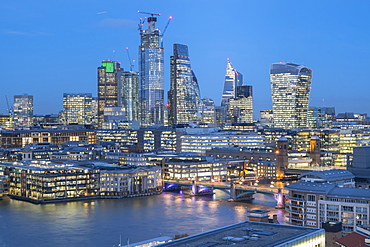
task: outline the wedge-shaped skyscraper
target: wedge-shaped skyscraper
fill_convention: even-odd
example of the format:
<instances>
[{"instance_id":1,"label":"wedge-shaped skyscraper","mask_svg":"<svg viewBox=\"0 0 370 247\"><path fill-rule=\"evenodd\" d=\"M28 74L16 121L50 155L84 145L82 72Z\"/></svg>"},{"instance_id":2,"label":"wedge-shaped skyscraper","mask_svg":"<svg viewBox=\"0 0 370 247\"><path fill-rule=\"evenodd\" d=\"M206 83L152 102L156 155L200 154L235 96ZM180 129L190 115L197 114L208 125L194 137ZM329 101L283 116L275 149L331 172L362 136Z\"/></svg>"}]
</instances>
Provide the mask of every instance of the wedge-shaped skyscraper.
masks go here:
<instances>
[{"instance_id":1,"label":"wedge-shaped skyscraper","mask_svg":"<svg viewBox=\"0 0 370 247\"><path fill-rule=\"evenodd\" d=\"M200 91L196 77L190 65L190 59L187 45L178 44L174 44L173 55L171 58L171 81L170 90L168 94L169 106L169 125L183 124L187 124L199 117L198 114L201 101L200 96Z\"/></svg>"},{"instance_id":2,"label":"wedge-shaped skyscraper","mask_svg":"<svg viewBox=\"0 0 370 247\"><path fill-rule=\"evenodd\" d=\"M312 76L312 70L304 66L292 63L273 63L270 68L270 79L271 85L274 125L275 128L280 128L291 129L307 127L308 105Z\"/></svg>"},{"instance_id":3,"label":"wedge-shaped skyscraper","mask_svg":"<svg viewBox=\"0 0 370 247\"><path fill-rule=\"evenodd\" d=\"M228 100L236 97L236 87L238 86L242 86L243 82L243 78L241 73L240 73L235 69L234 68L231 63L230 60L227 60L227 63L225 77L223 93L222 95L221 106L228 105Z\"/></svg>"}]
</instances>

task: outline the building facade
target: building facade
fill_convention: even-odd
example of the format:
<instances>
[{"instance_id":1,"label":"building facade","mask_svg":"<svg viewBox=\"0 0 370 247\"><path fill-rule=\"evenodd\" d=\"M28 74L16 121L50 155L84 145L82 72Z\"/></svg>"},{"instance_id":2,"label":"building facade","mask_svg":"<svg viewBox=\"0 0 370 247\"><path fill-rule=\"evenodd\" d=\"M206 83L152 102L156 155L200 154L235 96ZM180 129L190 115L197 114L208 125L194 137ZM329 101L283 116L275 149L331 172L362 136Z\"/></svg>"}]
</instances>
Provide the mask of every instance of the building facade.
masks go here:
<instances>
[{"instance_id":1,"label":"building facade","mask_svg":"<svg viewBox=\"0 0 370 247\"><path fill-rule=\"evenodd\" d=\"M304 66L291 63L273 63L270 68L270 75L274 121L274 128L280 128L291 129L307 127L308 105L312 75L312 70Z\"/></svg>"},{"instance_id":2,"label":"building facade","mask_svg":"<svg viewBox=\"0 0 370 247\"><path fill-rule=\"evenodd\" d=\"M228 59L227 62L225 77L224 86L221 102L221 106L223 106L228 104L228 100L232 98L235 98L236 94L236 88L237 86L241 86L243 83L243 78L242 74L237 71L232 65L232 63Z\"/></svg>"},{"instance_id":3,"label":"building facade","mask_svg":"<svg viewBox=\"0 0 370 247\"><path fill-rule=\"evenodd\" d=\"M126 121L132 121L139 120L139 111L138 88L138 82L139 76L137 72L129 71L122 71L119 76L118 93L118 106L125 108L125 117Z\"/></svg>"},{"instance_id":4,"label":"building facade","mask_svg":"<svg viewBox=\"0 0 370 247\"><path fill-rule=\"evenodd\" d=\"M88 125L92 124L93 113L92 108L92 93L74 93L76 94L68 93L63 93L63 107L64 125L75 124Z\"/></svg>"},{"instance_id":5,"label":"building facade","mask_svg":"<svg viewBox=\"0 0 370 247\"><path fill-rule=\"evenodd\" d=\"M216 115L215 104L213 100L209 98L203 98L201 101L200 109L199 112L201 116L201 124L202 124L208 127L216 127Z\"/></svg>"},{"instance_id":6,"label":"building facade","mask_svg":"<svg viewBox=\"0 0 370 247\"><path fill-rule=\"evenodd\" d=\"M253 121L253 103L252 86L237 86L236 89L236 94L234 98L229 99L229 110L228 114L230 119L228 120L232 123L252 123Z\"/></svg>"},{"instance_id":7,"label":"building facade","mask_svg":"<svg viewBox=\"0 0 370 247\"><path fill-rule=\"evenodd\" d=\"M102 61L101 67L98 67L98 126L101 127L104 120L104 107L118 107L118 86L119 74L122 70L120 67L120 63L108 60L105 61Z\"/></svg>"},{"instance_id":8,"label":"building facade","mask_svg":"<svg viewBox=\"0 0 370 247\"><path fill-rule=\"evenodd\" d=\"M199 109L201 101L200 96L200 92L197 79L190 65L190 59L188 51L188 46L180 44L174 44L173 49L173 56L171 56L171 80L170 91L168 92L169 112L169 125L186 124L198 118Z\"/></svg>"},{"instance_id":9,"label":"building facade","mask_svg":"<svg viewBox=\"0 0 370 247\"><path fill-rule=\"evenodd\" d=\"M33 101L33 97L34 96L25 94L23 95L14 95L14 103L13 107L14 111L14 125L17 127L29 127L33 125L33 112L34 108Z\"/></svg>"},{"instance_id":10,"label":"building facade","mask_svg":"<svg viewBox=\"0 0 370 247\"><path fill-rule=\"evenodd\" d=\"M141 23L139 27L140 32L141 42L139 49L139 95L140 121L142 126L160 125L164 125L164 49L161 41L162 37L159 30L156 26L157 18L152 16L145 19L147 22L147 29L143 29L144 23Z\"/></svg>"}]
</instances>

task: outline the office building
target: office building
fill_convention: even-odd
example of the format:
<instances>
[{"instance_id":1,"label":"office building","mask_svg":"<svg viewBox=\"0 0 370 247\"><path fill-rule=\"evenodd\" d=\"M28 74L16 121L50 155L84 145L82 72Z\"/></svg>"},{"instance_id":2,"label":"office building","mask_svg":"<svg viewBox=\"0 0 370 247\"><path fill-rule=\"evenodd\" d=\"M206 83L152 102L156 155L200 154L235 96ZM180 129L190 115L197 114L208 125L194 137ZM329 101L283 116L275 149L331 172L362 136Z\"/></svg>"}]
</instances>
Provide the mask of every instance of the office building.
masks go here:
<instances>
[{"instance_id":1,"label":"office building","mask_svg":"<svg viewBox=\"0 0 370 247\"><path fill-rule=\"evenodd\" d=\"M104 120L104 107L118 107L118 85L119 75L122 70L120 67L120 63L108 60L104 60L106 61L102 61L101 67L98 67L98 126L101 127Z\"/></svg>"},{"instance_id":2,"label":"office building","mask_svg":"<svg viewBox=\"0 0 370 247\"><path fill-rule=\"evenodd\" d=\"M260 122L263 126L272 127L273 123L273 111L271 110L264 110L260 111Z\"/></svg>"},{"instance_id":3,"label":"office building","mask_svg":"<svg viewBox=\"0 0 370 247\"><path fill-rule=\"evenodd\" d=\"M230 98L229 101L229 106L228 115L230 119L228 120L232 123L252 123L253 121L253 103L252 86L237 86L236 89L236 94L234 98Z\"/></svg>"},{"instance_id":4,"label":"office building","mask_svg":"<svg viewBox=\"0 0 370 247\"><path fill-rule=\"evenodd\" d=\"M199 118L198 113L201 100L200 97L200 93L197 79L190 65L190 59L188 51L188 46L180 44L173 44L173 56L171 56L171 80L170 91L168 92L169 112L169 125L186 124Z\"/></svg>"},{"instance_id":5,"label":"office building","mask_svg":"<svg viewBox=\"0 0 370 247\"><path fill-rule=\"evenodd\" d=\"M34 96L25 94L23 95L14 95L14 103L13 107L14 111L14 125L17 127L29 127L33 125L33 112L34 108L33 101L33 97Z\"/></svg>"},{"instance_id":6,"label":"office building","mask_svg":"<svg viewBox=\"0 0 370 247\"><path fill-rule=\"evenodd\" d=\"M139 105L140 111L139 115L141 124L143 126L160 125L164 125L164 49L162 43L162 36L159 29L156 26L157 18L152 16L145 19L147 23L147 29L143 29L144 23L141 23L139 27L140 32L141 42L139 49Z\"/></svg>"},{"instance_id":7,"label":"office building","mask_svg":"<svg viewBox=\"0 0 370 247\"><path fill-rule=\"evenodd\" d=\"M159 190L162 184L160 167L156 166L124 167L101 161L92 160L86 161L75 161L57 162L37 160L32 161L4 162L0 164L0 175L5 175L9 177L9 196L13 198L39 203L56 202L62 200L74 200L104 198L118 198L127 197L135 194L146 195L156 194Z\"/></svg>"},{"instance_id":8,"label":"office building","mask_svg":"<svg viewBox=\"0 0 370 247\"><path fill-rule=\"evenodd\" d=\"M205 155L206 151L215 148L225 148L237 146L241 148L245 148L256 149L265 148L265 137L254 132L244 132L240 133L236 132L222 132L204 133L200 130L196 133L196 129L192 129L191 128L192 132L186 133L181 134L180 139L178 143L178 147L177 152L192 152L200 154ZM187 129L183 131L191 130Z\"/></svg>"},{"instance_id":9,"label":"office building","mask_svg":"<svg viewBox=\"0 0 370 247\"><path fill-rule=\"evenodd\" d=\"M201 124L207 127L216 127L216 113L215 104L213 100L209 98L203 98L201 101L200 108L199 112L201 117Z\"/></svg>"},{"instance_id":10,"label":"office building","mask_svg":"<svg viewBox=\"0 0 370 247\"><path fill-rule=\"evenodd\" d=\"M280 128L291 129L307 127L308 105L312 75L312 70L304 66L291 63L273 63L270 68L270 75L272 98L272 102L274 118L274 128Z\"/></svg>"},{"instance_id":11,"label":"office building","mask_svg":"<svg viewBox=\"0 0 370 247\"><path fill-rule=\"evenodd\" d=\"M6 130L0 132L0 146L4 148L16 148L23 147L27 144L32 143L36 143L47 142L55 144L61 144L66 141L84 141L88 143L96 143L96 135L95 131L83 129L84 130L69 130L47 129L36 129L34 130L18 130L14 131Z\"/></svg>"},{"instance_id":12,"label":"office building","mask_svg":"<svg viewBox=\"0 0 370 247\"><path fill-rule=\"evenodd\" d=\"M221 125L220 126L222 127L224 123L231 123L232 123L232 115L230 115L230 100L236 98L236 90L238 86L242 86L243 82L243 78L242 74L235 70L230 61L229 59L227 62L225 77L224 86L221 102L221 108L222 108L224 112L223 121L225 122Z\"/></svg>"},{"instance_id":13,"label":"office building","mask_svg":"<svg viewBox=\"0 0 370 247\"><path fill-rule=\"evenodd\" d=\"M336 118L335 113L335 108L333 107L309 107L308 110L308 127L311 128L327 128L332 126L333 122L335 122Z\"/></svg>"},{"instance_id":14,"label":"office building","mask_svg":"<svg viewBox=\"0 0 370 247\"><path fill-rule=\"evenodd\" d=\"M138 82L139 76L137 72L129 71L123 71L119 74L118 93L118 106L119 106L125 109L125 117L126 121L133 121L138 120L139 111L138 90Z\"/></svg>"},{"instance_id":15,"label":"office building","mask_svg":"<svg viewBox=\"0 0 370 247\"><path fill-rule=\"evenodd\" d=\"M242 74L237 71L232 65L229 59L228 58L227 63L225 76L224 87L221 102L221 106L227 105L228 104L228 100L232 98L235 98L236 94L236 87L238 86L242 86L243 84L243 78Z\"/></svg>"},{"instance_id":16,"label":"office building","mask_svg":"<svg viewBox=\"0 0 370 247\"><path fill-rule=\"evenodd\" d=\"M75 124L88 125L92 124L93 113L92 110L92 93L63 93L63 113L65 122L63 123L64 125Z\"/></svg>"}]
</instances>

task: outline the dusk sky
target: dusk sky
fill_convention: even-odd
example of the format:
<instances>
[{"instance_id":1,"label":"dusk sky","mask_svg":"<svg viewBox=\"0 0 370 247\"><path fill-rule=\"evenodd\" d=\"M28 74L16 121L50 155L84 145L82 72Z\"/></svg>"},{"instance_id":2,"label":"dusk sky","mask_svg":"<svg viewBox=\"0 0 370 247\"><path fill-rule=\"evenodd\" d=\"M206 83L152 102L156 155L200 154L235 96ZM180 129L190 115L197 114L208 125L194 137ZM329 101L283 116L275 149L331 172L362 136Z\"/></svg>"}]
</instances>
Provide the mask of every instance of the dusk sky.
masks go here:
<instances>
[{"instance_id":1,"label":"dusk sky","mask_svg":"<svg viewBox=\"0 0 370 247\"><path fill-rule=\"evenodd\" d=\"M146 16L137 12L142 11L161 14L156 25L163 30L169 16L173 18L164 36L165 58L165 95L169 88L169 58L172 54L172 45L177 43L188 45L191 58L191 65L198 79L202 97L212 98L219 106L223 87L226 64L228 57L233 65L244 77L244 85L253 85L255 118L259 117L259 110L272 109L269 75L270 64L283 61L302 64L312 69L313 73L310 106L335 106L337 113L344 112L370 113L369 95L370 89L369 73L370 69L370 1L264 1L234 0L222 1L190 0L186 1L170 0L137 1L115 0L98 1L94 0L57 0L17 1L1 2L0 27L1 79L0 113L6 113L7 109L5 96L13 103L13 96L26 93L34 96L34 114L44 114L57 113L62 109L62 93L90 93L97 96L97 69L103 59L111 59L122 63L122 67L129 70L129 62L125 47L129 48L131 59L137 59L140 40L138 28L139 19ZM133 70L137 71L138 67L136 62Z\"/></svg>"}]
</instances>

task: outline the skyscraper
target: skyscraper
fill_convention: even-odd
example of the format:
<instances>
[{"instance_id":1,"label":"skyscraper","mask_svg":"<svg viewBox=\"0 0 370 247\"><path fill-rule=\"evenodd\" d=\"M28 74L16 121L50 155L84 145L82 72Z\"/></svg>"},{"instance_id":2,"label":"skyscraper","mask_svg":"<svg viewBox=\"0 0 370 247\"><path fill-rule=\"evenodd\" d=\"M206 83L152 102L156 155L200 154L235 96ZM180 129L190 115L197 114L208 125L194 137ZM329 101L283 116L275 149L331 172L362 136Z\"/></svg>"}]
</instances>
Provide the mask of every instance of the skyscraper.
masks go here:
<instances>
[{"instance_id":1,"label":"skyscraper","mask_svg":"<svg viewBox=\"0 0 370 247\"><path fill-rule=\"evenodd\" d=\"M118 107L118 83L120 71L122 70L120 67L120 63L108 60L102 62L101 67L98 67L98 126L101 127L104 120L104 107Z\"/></svg>"},{"instance_id":2,"label":"skyscraper","mask_svg":"<svg viewBox=\"0 0 370 247\"><path fill-rule=\"evenodd\" d=\"M139 105L138 96L138 73L131 71L122 71L119 76L118 93L119 94L118 99L118 106L125 108L125 117L126 121L131 121L138 120L139 108L138 110Z\"/></svg>"},{"instance_id":3,"label":"skyscraper","mask_svg":"<svg viewBox=\"0 0 370 247\"><path fill-rule=\"evenodd\" d=\"M235 98L236 94L236 87L239 86L243 85L243 78L242 74L235 70L232 65L229 59L227 62L225 77L224 86L221 103L221 106L226 105L228 104L228 100L231 98Z\"/></svg>"},{"instance_id":4,"label":"skyscraper","mask_svg":"<svg viewBox=\"0 0 370 247\"><path fill-rule=\"evenodd\" d=\"M312 70L304 66L291 63L273 63L270 68L270 75L274 121L274 127L287 129L302 128L307 127L307 117L310 88L312 76Z\"/></svg>"},{"instance_id":5,"label":"skyscraper","mask_svg":"<svg viewBox=\"0 0 370 247\"><path fill-rule=\"evenodd\" d=\"M65 125L74 124L88 125L92 124L93 115L92 104L92 93L63 93L63 105L64 109L63 112L65 122L64 122Z\"/></svg>"},{"instance_id":6,"label":"skyscraper","mask_svg":"<svg viewBox=\"0 0 370 247\"><path fill-rule=\"evenodd\" d=\"M209 127L216 127L216 113L215 104L213 100L209 98L203 98L201 104L200 109L201 119L201 123L208 126Z\"/></svg>"},{"instance_id":7,"label":"skyscraper","mask_svg":"<svg viewBox=\"0 0 370 247\"><path fill-rule=\"evenodd\" d=\"M161 40L162 36L159 29L157 29L155 25L158 18L151 16L146 19L148 24L147 29L143 29L144 22L140 24L141 45L139 47L139 87L140 121L142 126L159 125L163 125L164 121L164 73L163 69L164 65L164 51Z\"/></svg>"},{"instance_id":8,"label":"skyscraper","mask_svg":"<svg viewBox=\"0 0 370 247\"><path fill-rule=\"evenodd\" d=\"M190 58L188 52L188 46L180 44L174 44L173 49L173 56L171 56L171 81L170 90L168 94L169 108L169 125L178 124L187 124L196 118L199 111L200 101L200 93L198 83L194 73L190 65Z\"/></svg>"},{"instance_id":9,"label":"skyscraper","mask_svg":"<svg viewBox=\"0 0 370 247\"><path fill-rule=\"evenodd\" d=\"M246 86L242 85L244 86L237 86L236 89L236 93L235 98L233 98L229 99L229 114L228 114L230 117L231 123L252 123L253 121L253 103L252 86Z\"/></svg>"},{"instance_id":10,"label":"skyscraper","mask_svg":"<svg viewBox=\"0 0 370 247\"><path fill-rule=\"evenodd\" d=\"M33 103L33 97L34 96L25 94L23 95L14 95L14 106L13 104L14 112L14 125L17 127L29 127L33 125L33 112L34 108Z\"/></svg>"}]
</instances>

